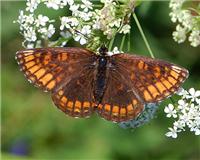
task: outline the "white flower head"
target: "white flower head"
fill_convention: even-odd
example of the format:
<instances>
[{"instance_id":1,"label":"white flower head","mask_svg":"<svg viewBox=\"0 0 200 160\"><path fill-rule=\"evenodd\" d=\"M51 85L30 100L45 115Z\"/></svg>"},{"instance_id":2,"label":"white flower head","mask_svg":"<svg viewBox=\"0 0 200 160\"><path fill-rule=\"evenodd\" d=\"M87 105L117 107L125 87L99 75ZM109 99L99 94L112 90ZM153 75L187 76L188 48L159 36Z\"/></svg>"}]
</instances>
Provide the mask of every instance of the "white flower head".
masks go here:
<instances>
[{"instance_id":1,"label":"white flower head","mask_svg":"<svg viewBox=\"0 0 200 160\"><path fill-rule=\"evenodd\" d=\"M54 24L50 24L48 27L47 32L47 37L50 38L51 38L54 33L55 33L55 29L53 25Z\"/></svg>"},{"instance_id":2,"label":"white flower head","mask_svg":"<svg viewBox=\"0 0 200 160\"><path fill-rule=\"evenodd\" d=\"M44 15L39 14L37 19L35 21L37 27L41 26L45 26L46 24L49 20L50 19L46 16L42 16Z\"/></svg>"},{"instance_id":3,"label":"white flower head","mask_svg":"<svg viewBox=\"0 0 200 160\"><path fill-rule=\"evenodd\" d=\"M120 51L117 46L115 46L112 51L107 52L108 55L111 56L115 54L122 53L124 52L122 51Z\"/></svg>"},{"instance_id":4,"label":"white flower head","mask_svg":"<svg viewBox=\"0 0 200 160\"><path fill-rule=\"evenodd\" d=\"M37 40L36 33L35 28L34 30L31 26L30 29L29 27L25 33L24 31L24 36L26 40L27 41L31 42L35 42Z\"/></svg>"},{"instance_id":5,"label":"white flower head","mask_svg":"<svg viewBox=\"0 0 200 160\"><path fill-rule=\"evenodd\" d=\"M171 116L175 118L177 117L176 110L175 110L173 105L171 104L169 104L169 105L165 107L164 112L167 113L167 117L170 118Z\"/></svg>"},{"instance_id":6,"label":"white flower head","mask_svg":"<svg viewBox=\"0 0 200 160\"><path fill-rule=\"evenodd\" d=\"M173 124L173 128L170 128L170 132L167 133L166 136L173 137L177 137L177 131L175 130L178 130L178 132L185 131L186 126L187 127L191 130L190 131L195 133L195 135L199 135L200 127L200 105L199 103L200 91L195 91L195 89L194 88L190 88L189 91L182 89L182 91L178 93L181 98L182 99L179 99L177 104L175 104L175 108L172 104L169 104L167 108L164 109L164 111L168 114L165 116L176 118L174 123ZM176 116L172 116L174 112L175 113L176 111Z\"/></svg>"},{"instance_id":7,"label":"white flower head","mask_svg":"<svg viewBox=\"0 0 200 160\"><path fill-rule=\"evenodd\" d=\"M81 33L85 35L89 35L91 32L91 26L87 25L83 26L83 27L81 31Z\"/></svg>"},{"instance_id":8,"label":"white flower head","mask_svg":"<svg viewBox=\"0 0 200 160\"><path fill-rule=\"evenodd\" d=\"M190 41L192 46L195 47L199 46L200 44L200 31L198 30L193 30L190 35L189 37L189 41Z\"/></svg>"},{"instance_id":9,"label":"white flower head","mask_svg":"<svg viewBox=\"0 0 200 160\"><path fill-rule=\"evenodd\" d=\"M165 134L167 137L177 138L177 132L178 132L180 131L176 129L178 128L174 127L172 128L168 128L170 131Z\"/></svg>"},{"instance_id":10,"label":"white flower head","mask_svg":"<svg viewBox=\"0 0 200 160\"><path fill-rule=\"evenodd\" d=\"M190 88L189 91L190 94L186 97L188 98L192 98L191 99L192 102L197 100L200 99L200 90L195 91L195 89L194 88Z\"/></svg>"},{"instance_id":11,"label":"white flower head","mask_svg":"<svg viewBox=\"0 0 200 160\"><path fill-rule=\"evenodd\" d=\"M26 17L25 23L29 24L33 24L35 20L34 17L34 15L32 14L30 14L27 16Z\"/></svg>"},{"instance_id":12,"label":"white flower head","mask_svg":"<svg viewBox=\"0 0 200 160\"><path fill-rule=\"evenodd\" d=\"M61 3L62 5L61 0L47 0L47 2L45 2L45 3L48 8L52 8L56 10L57 10L62 6Z\"/></svg>"},{"instance_id":13,"label":"white flower head","mask_svg":"<svg viewBox=\"0 0 200 160\"><path fill-rule=\"evenodd\" d=\"M187 3L187 0L170 0L170 2L169 6L171 9L170 15L172 23L178 23L177 27L175 32L173 32L173 38L176 42L181 43L185 41L187 39L187 35L191 35L188 38L188 39L190 42L191 46L196 47L200 45L200 41L199 24L199 20L200 16L199 14L195 15L193 15L191 9L197 10L191 6L184 6L185 3Z\"/></svg>"},{"instance_id":14,"label":"white flower head","mask_svg":"<svg viewBox=\"0 0 200 160\"><path fill-rule=\"evenodd\" d=\"M82 0L83 5L82 3L81 8L85 9L84 10L84 12L88 12L88 10L93 8L92 5L92 3L88 0Z\"/></svg>"},{"instance_id":15,"label":"white flower head","mask_svg":"<svg viewBox=\"0 0 200 160\"><path fill-rule=\"evenodd\" d=\"M125 34L130 33L131 26L129 24L125 24L127 25L124 25L120 31L120 33L121 33Z\"/></svg>"},{"instance_id":16,"label":"white flower head","mask_svg":"<svg viewBox=\"0 0 200 160\"><path fill-rule=\"evenodd\" d=\"M32 12L34 12L40 2L40 0L27 0L27 4L26 2L27 7L26 10Z\"/></svg>"},{"instance_id":17,"label":"white flower head","mask_svg":"<svg viewBox=\"0 0 200 160\"><path fill-rule=\"evenodd\" d=\"M87 41L85 37L83 35L79 34L75 37L74 38L75 41L79 41L81 45L83 45L87 43Z\"/></svg>"},{"instance_id":18,"label":"white flower head","mask_svg":"<svg viewBox=\"0 0 200 160\"><path fill-rule=\"evenodd\" d=\"M186 28L182 27L179 25L177 25L175 33L174 31L173 34L172 34L175 41L177 41L179 43L183 43L185 41L186 37Z\"/></svg>"}]
</instances>

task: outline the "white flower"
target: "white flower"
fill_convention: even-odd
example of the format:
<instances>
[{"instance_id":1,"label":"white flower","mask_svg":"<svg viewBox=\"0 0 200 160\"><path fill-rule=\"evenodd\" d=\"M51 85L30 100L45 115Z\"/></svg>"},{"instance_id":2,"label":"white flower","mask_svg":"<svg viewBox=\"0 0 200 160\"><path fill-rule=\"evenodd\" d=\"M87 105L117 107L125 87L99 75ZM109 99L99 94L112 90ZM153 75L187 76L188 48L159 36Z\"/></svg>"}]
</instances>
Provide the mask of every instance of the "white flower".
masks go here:
<instances>
[{"instance_id":1,"label":"white flower","mask_svg":"<svg viewBox=\"0 0 200 160\"><path fill-rule=\"evenodd\" d=\"M196 46L200 45L200 31L198 30L193 30L190 35L189 37L189 41L190 41L192 46L194 47L198 47Z\"/></svg>"},{"instance_id":2,"label":"white flower","mask_svg":"<svg viewBox=\"0 0 200 160\"><path fill-rule=\"evenodd\" d=\"M200 90L195 91L195 89L194 88L190 88L189 91L190 95L187 96L187 98L191 98L191 100L192 102L198 100L200 97Z\"/></svg>"},{"instance_id":3,"label":"white flower","mask_svg":"<svg viewBox=\"0 0 200 160\"><path fill-rule=\"evenodd\" d=\"M182 27L179 25L177 25L175 33L174 31L173 34L172 34L175 41L178 41L176 42L181 43L185 41L186 37L186 28Z\"/></svg>"},{"instance_id":4,"label":"white flower","mask_svg":"<svg viewBox=\"0 0 200 160\"><path fill-rule=\"evenodd\" d=\"M174 127L184 130L186 130L184 128L186 124L185 123L185 122L181 120L177 120L179 121L176 121L173 123Z\"/></svg>"},{"instance_id":5,"label":"white flower","mask_svg":"<svg viewBox=\"0 0 200 160\"><path fill-rule=\"evenodd\" d=\"M177 94L183 98L181 99L185 99L188 95L189 94L186 90L185 91L182 87Z\"/></svg>"},{"instance_id":6,"label":"white flower","mask_svg":"<svg viewBox=\"0 0 200 160\"><path fill-rule=\"evenodd\" d=\"M26 18L25 14L24 16L24 11L20 10L20 13L18 17L18 23L22 24L23 23L25 22Z\"/></svg>"},{"instance_id":7,"label":"white flower","mask_svg":"<svg viewBox=\"0 0 200 160\"><path fill-rule=\"evenodd\" d=\"M186 38L186 34L190 35L188 38L188 39L191 43L190 42L191 46L196 47L200 45L199 20L200 16L199 14L195 15L194 16L191 10L195 10L197 9L192 7L194 6L186 5L184 4L187 3L187 0L171 0L169 6L171 9L170 16L173 23L177 22L178 24L174 33L173 31L173 37L176 42L181 43L185 41L187 37Z\"/></svg>"},{"instance_id":8,"label":"white flower","mask_svg":"<svg viewBox=\"0 0 200 160\"><path fill-rule=\"evenodd\" d=\"M176 129L178 128L174 127L172 128L168 128L170 131L165 134L167 137L177 138L177 132L178 132L180 131Z\"/></svg>"},{"instance_id":9,"label":"white flower","mask_svg":"<svg viewBox=\"0 0 200 160\"><path fill-rule=\"evenodd\" d=\"M187 103L182 99L180 100L178 100L178 109L183 110L187 109L188 107L188 103Z\"/></svg>"},{"instance_id":10,"label":"white flower","mask_svg":"<svg viewBox=\"0 0 200 160\"><path fill-rule=\"evenodd\" d=\"M61 19L61 23L60 30L62 30L66 27L68 29L73 28L71 27L78 26L79 25L79 21L75 18L63 17Z\"/></svg>"},{"instance_id":11,"label":"white flower","mask_svg":"<svg viewBox=\"0 0 200 160\"><path fill-rule=\"evenodd\" d=\"M26 10L31 12L35 12L34 11L37 7L39 3L40 0L28 0L26 4L27 6Z\"/></svg>"},{"instance_id":12,"label":"white flower","mask_svg":"<svg viewBox=\"0 0 200 160\"><path fill-rule=\"evenodd\" d=\"M70 6L69 10L72 11L72 15L74 16L78 16L80 12L79 12L78 8L79 10L79 3L78 5L74 4Z\"/></svg>"},{"instance_id":13,"label":"white flower","mask_svg":"<svg viewBox=\"0 0 200 160\"><path fill-rule=\"evenodd\" d=\"M89 9L92 9L92 3L88 0L82 0L83 5L82 3L81 8L85 9L84 10L84 12L88 12Z\"/></svg>"},{"instance_id":14,"label":"white flower","mask_svg":"<svg viewBox=\"0 0 200 160\"><path fill-rule=\"evenodd\" d=\"M118 47L115 46L113 49L113 51L110 51L106 53L110 56L111 56L115 54L122 53L123 53L123 51L119 51Z\"/></svg>"},{"instance_id":15,"label":"white flower","mask_svg":"<svg viewBox=\"0 0 200 160\"><path fill-rule=\"evenodd\" d=\"M26 17L25 23L32 24L33 24L35 20L34 21L34 16L35 15L31 14L27 16Z\"/></svg>"},{"instance_id":16,"label":"white flower","mask_svg":"<svg viewBox=\"0 0 200 160\"><path fill-rule=\"evenodd\" d=\"M180 91L178 95L182 96L180 100L178 100L178 104L175 105L179 106L175 108L171 107L168 109L165 108L165 112L167 113L167 117L169 117L168 114L170 112L172 114L171 112L176 111L176 114L177 116L173 118L176 118L175 122L173 124L173 128L178 128L178 132L185 131L185 127L187 127L191 130L190 131L195 133L195 135L200 135L200 105L199 103L200 91L195 91L194 88L190 88L188 92L187 91L182 89L181 93ZM167 135L171 135L172 134L171 132L169 133L168 131ZM171 105L170 103L168 106ZM175 133L174 134L175 136Z\"/></svg>"},{"instance_id":17,"label":"white flower","mask_svg":"<svg viewBox=\"0 0 200 160\"><path fill-rule=\"evenodd\" d=\"M62 1L66 1L70 6L74 4L74 0L64 0Z\"/></svg>"},{"instance_id":18,"label":"white flower","mask_svg":"<svg viewBox=\"0 0 200 160\"><path fill-rule=\"evenodd\" d=\"M85 35L89 35L91 32L91 26L87 25L83 26L83 27L81 31L81 33Z\"/></svg>"},{"instance_id":19,"label":"white flower","mask_svg":"<svg viewBox=\"0 0 200 160\"><path fill-rule=\"evenodd\" d=\"M84 13L86 12L79 12L79 16L83 21L87 21L91 20L92 14L92 12Z\"/></svg>"},{"instance_id":20,"label":"white flower","mask_svg":"<svg viewBox=\"0 0 200 160\"><path fill-rule=\"evenodd\" d=\"M38 19L35 20L36 25L38 28L41 24L41 26L45 26L46 24L49 20L50 19L46 16L44 16L40 14L39 16L38 14Z\"/></svg>"},{"instance_id":21,"label":"white flower","mask_svg":"<svg viewBox=\"0 0 200 160\"><path fill-rule=\"evenodd\" d=\"M55 33L55 29L53 25L54 24L50 24L47 30L47 34L48 38L53 37L51 36Z\"/></svg>"},{"instance_id":22,"label":"white flower","mask_svg":"<svg viewBox=\"0 0 200 160\"><path fill-rule=\"evenodd\" d=\"M117 26L115 27L120 27L121 21L121 19L116 19L118 20L114 20L111 24L110 22L109 25L111 27Z\"/></svg>"},{"instance_id":23,"label":"white flower","mask_svg":"<svg viewBox=\"0 0 200 160\"><path fill-rule=\"evenodd\" d=\"M26 40L26 41L30 41L31 42L32 41L33 42L37 40L36 34L35 30L31 27L30 28L29 27L25 33L24 32L24 36Z\"/></svg>"},{"instance_id":24,"label":"white flower","mask_svg":"<svg viewBox=\"0 0 200 160\"><path fill-rule=\"evenodd\" d=\"M130 32L131 26L129 24L125 24L127 25L124 25L120 31L120 33L126 34Z\"/></svg>"},{"instance_id":25,"label":"white flower","mask_svg":"<svg viewBox=\"0 0 200 160\"><path fill-rule=\"evenodd\" d=\"M61 19L61 23L60 30L63 30L66 26L66 28L70 28L72 27L68 24L72 21L67 17L62 17Z\"/></svg>"},{"instance_id":26,"label":"white flower","mask_svg":"<svg viewBox=\"0 0 200 160\"><path fill-rule=\"evenodd\" d=\"M175 110L173 105L171 104L169 104L169 105L165 107L164 112L167 113L167 117L171 118L169 117L173 116L175 119L177 117L176 110Z\"/></svg>"},{"instance_id":27,"label":"white flower","mask_svg":"<svg viewBox=\"0 0 200 160\"><path fill-rule=\"evenodd\" d=\"M49 28L44 27L39 29L38 32L41 33L43 38L48 38L46 37L51 38L54 33L55 33L55 29L53 25L51 24L47 27Z\"/></svg>"},{"instance_id":28,"label":"white flower","mask_svg":"<svg viewBox=\"0 0 200 160\"><path fill-rule=\"evenodd\" d=\"M71 26L78 26L79 25L79 21L75 18L71 18L70 21L71 19Z\"/></svg>"},{"instance_id":29,"label":"white flower","mask_svg":"<svg viewBox=\"0 0 200 160\"><path fill-rule=\"evenodd\" d=\"M76 41L80 41L80 44L83 45L87 43L87 42L86 38L82 35L78 34L80 35L78 35L73 39Z\"/></svg>"},{"instance_id":30,"label":"white flower","mask_svg":"<svg viewBox=\"0 0 200 160\"><path fill-rule=\"evenodd\" d=\"M52 8L56 10L58 10L60 8L61 0L47 0L47 2L45 2L45 3L48 8Z\"/></svg>"}]
</instances>

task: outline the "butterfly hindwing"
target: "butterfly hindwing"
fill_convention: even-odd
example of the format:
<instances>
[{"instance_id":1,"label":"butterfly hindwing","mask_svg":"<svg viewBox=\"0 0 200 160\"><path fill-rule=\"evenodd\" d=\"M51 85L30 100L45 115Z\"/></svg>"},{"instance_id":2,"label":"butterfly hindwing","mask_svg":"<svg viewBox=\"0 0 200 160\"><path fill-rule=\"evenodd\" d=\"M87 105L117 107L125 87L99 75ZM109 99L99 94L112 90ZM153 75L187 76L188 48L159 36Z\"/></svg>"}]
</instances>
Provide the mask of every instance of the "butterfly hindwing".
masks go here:
<instances>
[{"instance_id":1,"label":"butterfly hindwing","mask_svg":"<svg viewBox=\"0 0 200 160\"><path fill-rule=\"evenodd\" d=\"M188 76L188 71L185 69L174 64L164 61L156 59L149 58L141 56L126 54L122 53L124 54L117 54L113 56L112 57L112 62L115 69L124 74L126 77L132 84L129 88L134 88L135 90L138 94L144 101L148 103L152 103L160 101L164 99L174 93L179 89L181 85Z\"/></svg>"},{"instance_id":2,"label":"butterfly hindwing","mask_svg":"<svg viewBox=\"0 0 200 160\"><path fill-rule=\"evenodd\" d=\"M94 109L95 103L93 93L93 89L94 73L95 75L94 69L93 69L89 67L85 67L65 85L60 88L57 89L52 95L53 102L54 102L57 107L67 114L73 117L89 117L93 111Z\"/></svg>"}]
</instances>

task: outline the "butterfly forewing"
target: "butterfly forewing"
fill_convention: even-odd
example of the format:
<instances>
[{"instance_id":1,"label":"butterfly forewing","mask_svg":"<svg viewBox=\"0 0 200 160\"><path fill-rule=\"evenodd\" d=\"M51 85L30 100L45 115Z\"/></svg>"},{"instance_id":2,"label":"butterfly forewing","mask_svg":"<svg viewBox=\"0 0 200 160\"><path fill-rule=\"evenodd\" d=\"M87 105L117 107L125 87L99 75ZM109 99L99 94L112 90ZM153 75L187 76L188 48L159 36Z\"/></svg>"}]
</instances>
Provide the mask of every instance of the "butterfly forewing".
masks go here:
<instances>
[{"instance_id":1,"label":"butterfly forewing","mask_svg":"<svg viewBox=\"0 0 200 160\"><path fill-rule=\"evenodd\" d=\"M39 49L31 49L17 52L17 53L16 57L21 69L24 73L28 80L29 80L37 86L47 91L52 90L61 85L62 85L64 81L66 83L73 75L79 71L81 66L88 63L91 63L94 56L95 55L91 52L85 49L75 48L43 48Z\"/></svg>"},{"instance_id":2,"label":"butterfly forewing","mask_svg":"<svg viewBox=\"0 0 200 160\"><path fill-rule=\"evenodd\" d=\"M85 117L90 115L93 110L94 104L92 97L93 97L93 89L91 84L94 78L94 72L95 70L93 65L96 60L96 55L92 52L85 49L77 48L43 48L39 49L33 49L21 51L17 52L16 57L21 69L24 73L28 80L29 80L41 89L53 92L52 93L52 98L56 106L64 112L72 116L77 117Z\"/></svg>"},{"instance_id":3,"label":"butterfly forewing","mask_svg":"<svg viewBox=\"0 0 200 160\"><path fill-rule=\"evenodd\" d=\"M132 84L130 87L131 90L133 88L143 101L147 103L152 102L152 103L160 101L164 99L177 91L188 76L188 71L185 69L174 64L164 61L145 57L127 54L119 54L112 56L112 61L113 65L118 72L123 73L124 76L126 76L127 80L131 82Z\"/></svg>"}]
</instances>

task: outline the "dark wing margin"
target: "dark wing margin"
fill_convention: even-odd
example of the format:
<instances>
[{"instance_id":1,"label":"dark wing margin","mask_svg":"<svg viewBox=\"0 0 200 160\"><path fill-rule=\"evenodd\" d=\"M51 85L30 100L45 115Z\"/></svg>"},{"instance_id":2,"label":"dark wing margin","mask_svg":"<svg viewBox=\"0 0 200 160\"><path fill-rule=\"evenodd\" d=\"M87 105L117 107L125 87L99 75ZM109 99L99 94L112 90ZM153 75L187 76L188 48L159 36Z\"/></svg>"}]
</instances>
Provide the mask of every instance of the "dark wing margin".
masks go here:
<instances>
[{"instance_id":1,"label":"dark wing margin","mask_svg":"<svg viewBox=\"0 0 200 160\"><path fill-rule=\"evenodd\" d=\"M180 87L187 78L189 73L188 72L185 68L179 66L162 60L154 59L141 56L133 55L123 53L121 54L117 54L112 56L112 61L114 68L125 75L126 75L126 79L131 82L131 88L134 88L137 93L141 98L144 102L151 103L155 103L160 101L168 97L174 93L179 90Z\"/></svg>"},{"instance_id":2,"label":"dark wing margin","mask_svg":"<svg viewBox=\"0 0 200 160\"><path fill-rule=\"evenodd\" d=\"M95 55L94 53L88 50L80 48L39 48L37 49L30 49L19 51L16 54L16 58L21 70L23 71L26 78L32 83L38 87L46 91L49 91L54 89L64 82L64 81L67 82L75 73L79 72L81 66L82 66L87 63L91 63L94 61Z\"/></svg>"}]
</instances>

